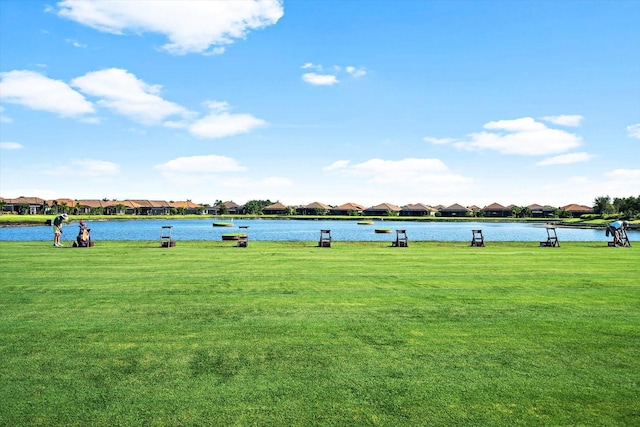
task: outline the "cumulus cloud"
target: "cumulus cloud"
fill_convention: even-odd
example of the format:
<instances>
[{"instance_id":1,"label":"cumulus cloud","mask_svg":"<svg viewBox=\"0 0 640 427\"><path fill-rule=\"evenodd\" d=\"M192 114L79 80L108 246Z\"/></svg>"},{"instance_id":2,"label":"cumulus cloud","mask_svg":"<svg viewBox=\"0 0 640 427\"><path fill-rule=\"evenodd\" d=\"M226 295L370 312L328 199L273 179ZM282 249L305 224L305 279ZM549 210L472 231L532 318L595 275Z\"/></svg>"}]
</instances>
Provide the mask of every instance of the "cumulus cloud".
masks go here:
<instances>
[{"instance_id":1,"label":"cumulus cloud","mask_svg":"<svg viewBox=\"0 0 640 427\"><path fill-rule=\"evenodd\" d=\"M100 122L97 117L88 117L83 114L95 112L95 106L103 107L117 114L144 125L162 125L170 128L187 129L192 135L205 138L220 138L250 132L259 127L266 125L265 121L248 114L233 114L229 112L231 106L225 101L208 101L204 104L212 111L203 116L176 103L162 99L162 86L149 84L124 69L111 68L91 72L73 79L69 85L61 81L50 79L38 73L27 71L16 71L1 73L0 94L2 101L20 104L34 109L58 113L63 116L78 116L82 122L96 124ZM95 97L95 105L86 100L83 94L89 97ZM2 122L11 122L9 118L3 118Z\"/></svg>"},{"instance_id":2,"label":"cumulus cloud","mask_svg":"<svg viewBox=\"0 0 640 427\"><path fill-rule=\"evenodd\" d=\"M235 159L229 157L216 155L203 155L201 156L179 157L162 164L156 165L155 168L164 171L174 173L210 173L233 172L238 172L245 171L246 168L237 163Z\"/></svg>"},{"instance_id":3,"label":"cumulus cloud","mask_svg":"<svg viewBox=\"0 0 640 427\"><path fill-rule=\"evenodd\" d=\"M23 148L23 145L19 143L15 142L0 142L0 149L5 150L18 150Z\"/></svg>"},{"instance_id":4,"label":"cumulus cloud","mask_svg":"<svg viewBox=\"0 0 640 427\"><path fill-rule=\"evenodd\" d=\"M169 117L175 115L186 116L190 114L185 108L172 102L167 101L160 97L161 85L149 85L124 69L111 68L88 73L72 80L71 85L80 89L83 93L99 98L98 105L103 106L117 113L128 117L135 121L145 124L157 124Z\"/></svg>"},{"instance_id":5,"label":"cumulus cloud","mask_svg":"<svg viewBox=\"0 0 640 427\"><path fill-rule=\"evenodd\" d=\"M188 129L191 134L198 137L209 138L219 138L247 133L255 129L266 125L266 122L249 114L232 114L226 111L228 105L225 103L209 103L213 111L209 114L195 121L189 125Z\"/></svg>"},{"instance_id":6,"label":"cumulus cloud","mask_svg":"<svg viewBox=\"0 0 640 427\"><path fill-rule=\"evenodd\" d=\"M21 105L35 110L51 112L64 117L71 117L94 113L94 105L85 99L83 95L73 89L63 81L49 78L39 73L25 70L16 70L0 73L0 97L2 101Z\"/></svg>"},{"instance_id":7,"label":"cumulus cloud","mask_svg":"<svg viewBox=\"0 0 640 427\"><path fill-rule=\"evenodd\" d=\"M489 122L484 125L485 131L469 134L469 141L460 141L453 144L458 148L472 150L493 150L502 154L523 155L529 156L546 155L562 153L582 145L582 139L577 135L562 130L550 128L530 117L509 120L502 120Z\"/></svg>"},{"instance_id":8,"label":"cumulus cloud","mask_svg":"<svg viewBox=\"0 0 640 427\"><path fill-rule=\"evenodd\" d=\"M563 126L572 127L576 127L580 125L582 120L583 120L583 116L579 115L560 115L556 116L545 116L540 119L553 124Z\"/></svg>"},{"instance_id":9,"label":"cumulus cloud","mask_svg":"<svg viewBox=\"0 0 640 427\"><path fill-rule=\"evenodd\" d=\"M548 158L536 163L536 165L541 166L555 165L564 164L569 164L589 161L596 156L585 152L577 152L575 153L570 153L552 157Z\"/></svg>"},{"instance_id":10,"label":"cumulus cloud","mask_svg":"<svg viewBox=\"0 0 640 427\"><path fill-rule=\"evenodd\" d=\"M245 38L250 31L257 30L276 24L284 13L283 3L279 0L210 1L192 0L171 1L167 0L125 1L104 1L66 0L58 3L58 15L103 32L120 35L128 33L140 34L153 33L165 35L170 42L162 46L163 50L178 55L191 53L214 54L222 54L226 46Z\"/></svg>"},{"instance_id":11,"label":"cumulus cloud","mask_svg":"<svg viewBox=\"0 0 640 427\"><path fill-rule=\"evenodd\" d=\"M326 86L334 85L340 82L335 75L328 74L306 73L302 77L303 80L308 83L313 85Z\"/></svg>"},{"instance_id":12,"label":"cumulus cloud","mask_svg":"<svg viewBox=\"0 0 640 427\"><path fill-rule=\"evenodd\" d=\"M640 139L640 123L636 123L638 124L631 125L626 127L629 137Z\"/></svg>"},{"instance_id":13,"label":"cumulus cloud","mask_svg":"<svg viewBox=\"0 0 640 427\"><path fill-rule=\"evenodd\" d=\"M361 163L353 164L344 160L336 162L329 166L324 168L325 171L337 172L345 175L364 179L367 183L388 185L391 184L401 184L405 185L409 182L416 184L429 183L461 183L470 182L468 178L450 172L445 164L440 159L432 159L408 158L400 160L371 159Z\"/></svg>"}]
</instances>

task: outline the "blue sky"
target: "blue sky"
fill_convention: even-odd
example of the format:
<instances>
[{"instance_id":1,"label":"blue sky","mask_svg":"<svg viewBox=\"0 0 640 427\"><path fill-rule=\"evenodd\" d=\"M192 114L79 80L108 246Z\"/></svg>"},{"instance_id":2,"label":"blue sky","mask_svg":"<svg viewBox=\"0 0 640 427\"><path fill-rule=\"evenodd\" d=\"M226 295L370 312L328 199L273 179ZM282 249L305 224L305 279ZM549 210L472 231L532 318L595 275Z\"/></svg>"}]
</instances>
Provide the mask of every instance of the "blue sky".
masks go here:
<instances>
[{"instance_id":1,"label":"blue sky","mask_svg":"<svg viewBox=\"0 0 640 427\"><path fill-rule=\"evenodd\" d=\"M34 1L0 0L0 197L192 200L198 203L268 199L292 205L318 201L336 206L350 201L368 206L385 202L401 205L410 203L479 205L590 204L599 196L623 197L640 195L640 1L463 1L394 0L182 1Z\"/></svg>"}]
</instances>

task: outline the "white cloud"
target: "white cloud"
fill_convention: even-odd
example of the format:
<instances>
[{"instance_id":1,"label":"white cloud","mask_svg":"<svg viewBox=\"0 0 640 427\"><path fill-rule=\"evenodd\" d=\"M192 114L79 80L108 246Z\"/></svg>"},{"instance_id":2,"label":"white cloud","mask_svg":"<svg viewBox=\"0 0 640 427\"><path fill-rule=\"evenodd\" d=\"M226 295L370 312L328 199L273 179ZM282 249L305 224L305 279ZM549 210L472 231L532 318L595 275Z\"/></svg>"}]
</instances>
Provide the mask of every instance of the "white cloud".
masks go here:
<instances>
[{"instance_id":1,"label":"white cloud","mask_svg":"<svg viewBox=\"0 0 640 427\"><path fill-rule=\"evenodd\" d=\"M583 116L579 115L561 115L557 116L545 116L540 119L560 126L576 127L580 125L582 120L583 120Z\"/></svg>"},{"instance_id":2,"label":"white cloud","mask_svg":"<svg viewBox=\"0 0 640 427\"><path fill-rule=\"evenodd\" d=\"M355 67L351 66L347 66L345 69L347 73L351 75L356 78L361 77L367 74L366 70L362 69L358 69Z\"/></svg>"},{"instance_id":3,"label":"white cloud","mask_svg":"<svg viewBox=\"0 0 640 427\"><path fill-rule=\"evenodd\" d=\"M358 78L368 74L364 68L357 68L353 66L348 66L344 67L336 65L329 67L330 72L325 72L325 67L319 64L315 64L308 62L301 66L301 69L316 71L314 72L308 72L302 75L303 81L313 85L321 85L328 86L340 83L337 75L343 74L341 75L347 74L354 78Z\"/></svg>"},{"instance_id":4,"label":"white cloud","mask_svg":"<svg viewBox=\"0 0 640 427\"><path fill-rule=\"evenodd\" d=\"M18 150L23 148L23 145L19 143L15 142L0 142L0 149L7 150Z\"/></svg>"},{"instance_id":5,"label":"white cloud","mask_svg":"<svg viewBox=\"0 0 640 427\"><path fill-rule=\"evenodd\" d=\"M119 166L116 163L86 158L80 159L71 159L68 165L59 166L49 171L45 171L44 174L64 177L75 176L90 177L111 176L117 174L120 170Z\"/></svg>"},{"instance_id":6,"label":"white cloud","mask_svg":"<svg viewBox=\"0 0 640 427\"><path fill-rule=\"evenodd\" d=\"M8 72L0 73L0 99L5 102L15 103L36 110L51 112L64 117L77 116L94 113L94 106L79 93L62 81L49 78L39 73L25 70L16 70Z\"/></svg>"},{"instance_id":7,"label":"white cloud","mask_svg":"<svg viewBox=\"0 0 640 427\"><path fill-rule=\"evenodd\" d=\"M552 157L548 158L536 163L536 165L541 166L555 165L564 164L569 164L589 161L596 156L585 152L577 152L575 153L570 153Z\"/></svg>"},{"instance_id":8,"label":"white cloud","mask_svg":"<svg viewBox=\"0 0 640 427\"><path fill-rule=\"evenodd\" d=\"M332 164L323 168L323 171L328 171L337 170L345 168L349 165L350 161L348 160L339 160L337 161L336 161Z\"/></svg>"},{"instance_id":9,"label":"white cloud","mask_svg":"<svg viewBox=\"0 0 640 427\"><path fill-rule=\"evenodd\" d=\"M489 122L484 125L483 128L491 130L499 130L513 132L525 132L545 130L547 128L544 124L537 122L532 117L524 117L524 118L505 120L501 120Z\"/></svg>"},{"instance_id":10,"label":"white cloud","mask_svg":"<svg viewBox=\"0 0 640 427\"><path fill-rule=\"evenodd\" d=\"M328 74L306 73L302 77L303 80L308 83L314 85L320 85L325 86L334 85L340 82L335 75Z\"/></svg>"},{"instance_id":11,"label":"white cloud","mask_svg":"<svg viewBox=\"0 0 640 427\"><path fill-rule=\"evenodd\" d=\"M430 159L409 158L400 160L371 159L361 163L350 165L348 161L342 160L324 168L325 171L334 171L338 173L363 179L367 182L382 185L413 184L436 183L461 183L470 182L468 178L450 172L445 164L440 159Z\"/></svg>"},{"instance_id":12,"label":"white cloud","mask_svg":"<svg viewBox=\"0 0 640 427\"><path fill-rule=\"evenodd\" d=\"M631 125L626 128L628 132L629 137L640 139L640 123L636 123L638 124Z\"/></svg>"},{"instance_id":13,"label":"white cloud","mask_svg":"<svg viewBox=\"0 0 640 427\"><path fill-rule=\"evenodd\" d=\"M214 112L192 123L188 129L192 135L205 138L220 138L240 134L247 133L259 127L265 126L266 122L249 114L231 114L226 112L220 113Z\"/></svg>"},{"instance_id":14,"label":"white cloud","mask_svg":"<svg viewBox=\"0 0 640 427\"><path fill-rule=\"evenodd\" d=\"M441 145L445 145L453 143L457 141L456 139L450 138L440 138L428 137L424 137L423 139L424 141L432 144Z\"/></svg>"},{"instance_id":15,"label":"white cloud","mask_svg":"<svg viewBox=\"0 0 640 427\"><path fill-rule=\"evenodd\" d=\"M83 93L100 98L98 104L112 110L117 113L144 124L157 124L169 117L174 115L187 116L191 114L182 106L165 100L160 97L161 85L150 85L123 69L112 68L87 73L83 76L73 79L71 84L80 89Z\"/></svg>"},{"instance_id":16,"label":"white cloud","mask_svg":"<svg viewBox=\"0 0 640 427\"><path fill-rule=\"evenodd\" d=\"M199 53L208 54L221 54L224 50L224 46L232 44L236 40L244 39L251 30L258 30L274 24L284 15L283 1L275 0L212 1L191 0L173 1L164 0L128 1L102 1L66 0L58 3L59 15L100 31L115 34L136 33L157 33L166 36L170 42L161 47L166 51L175 54Z\"/></svg>"},{"instance_id":17,"label":"white cloud","mask_svg":"<svg viewBox=\"0 0 640 427\"><path fill-rule=\"evenodd\" d=\"M76 41L77 40L69 39L64 40L68 43L72 44L74 47L81 48L86 48L87 46L86 44L82 44Z\"/></svg>"},{"instance_id":18,"label":"white cloud","mask_svg":"<svg viewBox=\"0 0 640 427\"><path fill-rule=\"evenodd\" d=\"M496 151L502 154L527 155L545 155L561 153L582 145L582 138L576 135L562 130L548 128L543 124L529 117L519 119L494 121L485 124L484 128L492 132L484 131L470 134L470 140L453 143L457 148L473 150L477 149L482 150L486 149Z\"/></svg>"},{"instance_id":19,"label":"white cloud","mask_svg":"<svg viewBox=\"0 0 640 427\"><path fill-rule=\"evenodd\" d=\"M640 184L640 169L617 169L612 171L605 174L608 178L615 180L629 180Z\"/></svg>"},{"instance_id":20,"label":"white cloud","mask_svg":"<svg viewBox=\"0 0 640 427\"><path fill-rule=\"evenodd\" d=\"M246 168L238 164L236 160L225 156L213 155L202 155L204 156L181 157L171 160L163 164L156 165L155 168L163 171L175 173L209 173L232 172L241 172L246 170Z\"/></svg>"}]
</instances>

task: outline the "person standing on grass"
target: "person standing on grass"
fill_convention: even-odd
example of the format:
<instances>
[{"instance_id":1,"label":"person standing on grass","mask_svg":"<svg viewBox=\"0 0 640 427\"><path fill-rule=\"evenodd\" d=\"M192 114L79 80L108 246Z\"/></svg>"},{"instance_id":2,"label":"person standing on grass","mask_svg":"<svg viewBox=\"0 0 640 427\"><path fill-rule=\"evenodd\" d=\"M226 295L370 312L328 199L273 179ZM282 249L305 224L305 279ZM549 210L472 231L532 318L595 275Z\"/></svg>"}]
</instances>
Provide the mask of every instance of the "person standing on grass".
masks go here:
<instances>
[{"instance_id":1,"label":"person standing on grass","mask_svg":"<svg viewBox=\"0 0 640 427\"><path fill-rule=\"evenodd\" d=\"M619 244L619 237L620 239L619 231L628 227L628 221L623 221L617 220L607 225L606 236L612 235L614 240L613 241L616 246Z\"/></svg>"},{"instance_id":2,"label":"person standing on grass","mask_svg":"<svg viewBox=\"0 0 640 427\"><path fill-rule=\"evenodd\" d=\"M54 236L54 241L53 245L56 247L61 247L62 245L60 242L60 237L62 233L62 223L68 219L68 215L64 212L63 214L56 216L53 221L52 224Z\"/></svg>"}]
</instances>

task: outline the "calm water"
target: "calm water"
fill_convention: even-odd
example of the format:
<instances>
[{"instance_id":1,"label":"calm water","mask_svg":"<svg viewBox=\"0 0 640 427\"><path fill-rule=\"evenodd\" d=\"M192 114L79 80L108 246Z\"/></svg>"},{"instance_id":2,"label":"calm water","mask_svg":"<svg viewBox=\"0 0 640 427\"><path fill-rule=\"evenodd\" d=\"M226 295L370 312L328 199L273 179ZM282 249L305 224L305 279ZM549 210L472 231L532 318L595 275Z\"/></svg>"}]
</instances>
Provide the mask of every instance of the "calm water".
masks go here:
<instances>
[{"instance_id":1,"label":"calm water","mask_svg":"<svg viewBox=\"0 0 640 427\"><path fill-rule=\"evenodd\" d=\"M247 230L250 240L277 241L314 241L319 239L320 229L330 229L333 241L390 241L395 239L395 229L406 229L409 240L448 241L471 241L472 229L482 229L485 241L537 241L546 240L547 236L544 224L532 223L433 222L393 221L374 221L374 225L358 225L356 221L328 220L235 220L232 227L213 227L214 218L201 219L105 221L85 221L91 230L91 240L159 240L162 226L172 226L172 237L176 240L221 240L221 234ZM0 240L9 241L44 241L52 239L51 226L40 226L0 228ZM558 241L606 241L612 239L605 236L604 230L561 228L557 228ZM74 240L78 232L77 222L63 226L63 240ZM629 237L632 242L640 240L640 231L629 231ZM378 234L374 232L375 228L392 228L392 234ZM241 226L249 226L246 230L238 228Z\"/></svg>"}]
</instances>

